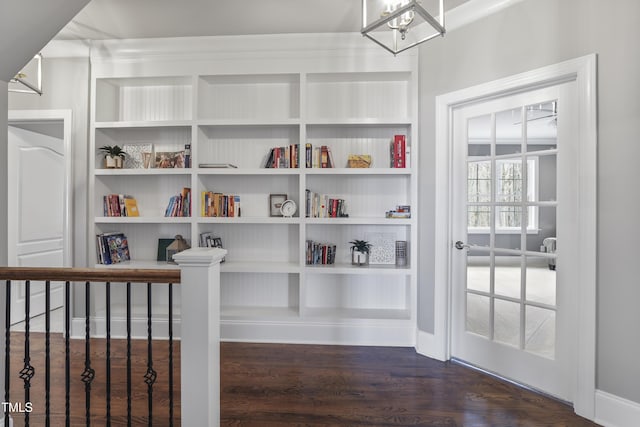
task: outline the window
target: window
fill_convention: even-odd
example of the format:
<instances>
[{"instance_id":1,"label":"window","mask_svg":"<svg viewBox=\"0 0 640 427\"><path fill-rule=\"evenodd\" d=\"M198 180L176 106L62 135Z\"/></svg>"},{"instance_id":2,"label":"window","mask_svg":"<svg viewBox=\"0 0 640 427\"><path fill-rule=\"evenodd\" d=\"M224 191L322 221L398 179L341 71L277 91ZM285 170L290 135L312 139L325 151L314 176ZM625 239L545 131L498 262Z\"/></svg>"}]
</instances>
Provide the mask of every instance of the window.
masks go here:
<instances>
[{"instance_id":1,"label":"window","mask_svg":"<svg viewBox=\"0 0 640 427\"><path fill-rule=\"evenodd\" d=\"M499 204L496 208L496 233L520 233L523 219L522 205L522 198L526 191L527 202L537 201L537 158L528 158L526 162L527 166L527 182L526 189L523 168L523 161L519 159L501 159L495 161L496 172L495 177L495 201ZM485 160L480 161L471 159L468 165L467 187L468 195L468 228L470 233L488 233L490 228L492 197L492 182L491 161ZM537 214L537 207L530 206L527 210L527 232L536 232L538 227Z\"/></svg>"}]
</instances>

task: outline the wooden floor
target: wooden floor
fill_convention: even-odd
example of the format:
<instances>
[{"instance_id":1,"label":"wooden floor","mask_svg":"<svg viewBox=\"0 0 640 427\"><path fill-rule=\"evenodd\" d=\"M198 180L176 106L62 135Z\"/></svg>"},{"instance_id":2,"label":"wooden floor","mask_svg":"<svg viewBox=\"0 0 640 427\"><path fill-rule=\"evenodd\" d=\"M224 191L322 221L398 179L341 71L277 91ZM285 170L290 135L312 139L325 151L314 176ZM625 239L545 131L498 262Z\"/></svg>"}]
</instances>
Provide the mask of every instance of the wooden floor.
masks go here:
<instances>
[{"instance_id":1,"label":"wooden floor","mask_svg":"<svg viewBox=\"0 0 640 427\"><path fill-rule=\"evenodd\" d=\"M416 354L415 349L403 348L223 343L221 347L221 425L232 426L462 426L468 427L501 426L596 426L574 414L572 409L564 404L527 391L456 364L438 362ZM117 341L112 343L112 425L126 425L125 342ZM158 381L154 387L153 426L168 426L167 341L153 341L154 367L158 372ZM105 426L105 392L104 340L92 340L92 365L96 371L91 400L91 425ZM135 341L133 426L147 425L147 396L143 376L146 369L146 341ZM52 405L52 426L64 426L64 350L62 338L56 335L53 344ZM72 347L72 426L86 426L84 388L79 380L84 364L84 342L74 341ZM43 359L41 355L44 339L39 335L32 339L32 365L37 368L30 394L34 409L30 416L30 426L43 425L44 401ZM21 380L17 376L23 362L21 334L12 334L11 402L23 402L24 390ZM176 386L175 426L180 425L179 394ZM21 414L15 414L16 426L25 425ZM176 347L175 367L179 367L179 351ZM179 384L178 371L174 380Z\"/></svg>"}]
</instances>

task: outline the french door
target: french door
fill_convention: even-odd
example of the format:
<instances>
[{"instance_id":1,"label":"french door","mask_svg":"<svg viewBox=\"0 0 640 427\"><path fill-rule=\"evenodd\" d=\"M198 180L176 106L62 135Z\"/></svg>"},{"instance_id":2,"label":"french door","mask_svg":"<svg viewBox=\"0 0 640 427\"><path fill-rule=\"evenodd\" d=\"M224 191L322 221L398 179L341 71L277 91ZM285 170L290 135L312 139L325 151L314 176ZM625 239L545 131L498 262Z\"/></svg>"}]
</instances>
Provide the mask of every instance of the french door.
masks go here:
<instances>
[{"instance_id":1,"label":"french door","mask_svg":"<svg viewBox=\"0 0 640 427\"><path fill-rule=\"evenodd\" d=\"M575 83L571 82L456 108L453 113L452 221L452 296L451 353L453 357L568 401L572 400L573 369L569 369L573 359L572 300L575 295L577 263L577 221L571 219L578 215L574 180L577 162L576 131Z\"/></svg>"}]
</instances>

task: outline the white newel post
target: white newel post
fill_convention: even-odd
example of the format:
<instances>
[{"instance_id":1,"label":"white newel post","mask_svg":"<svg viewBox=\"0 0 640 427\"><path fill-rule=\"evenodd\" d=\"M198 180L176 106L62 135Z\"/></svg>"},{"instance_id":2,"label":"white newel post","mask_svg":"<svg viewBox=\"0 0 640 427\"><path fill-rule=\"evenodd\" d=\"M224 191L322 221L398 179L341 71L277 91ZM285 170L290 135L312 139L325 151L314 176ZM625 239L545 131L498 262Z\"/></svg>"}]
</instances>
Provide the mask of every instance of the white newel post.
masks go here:
<instances>
[{"instance_id":1,"label":"white newel post","mask_svg":"<svg viewBox=\"0 0 640 427\"><path fill-rule=\"evenodd\" d=\"M181 342L180 346L181 368L181 425L193 427L212 427L220 425L220 351L219 347L220 333L220 262L228 251L218 248L192 248L174 255L174 260L179 264L181 271Z\"/></svg>"}]
</instances>

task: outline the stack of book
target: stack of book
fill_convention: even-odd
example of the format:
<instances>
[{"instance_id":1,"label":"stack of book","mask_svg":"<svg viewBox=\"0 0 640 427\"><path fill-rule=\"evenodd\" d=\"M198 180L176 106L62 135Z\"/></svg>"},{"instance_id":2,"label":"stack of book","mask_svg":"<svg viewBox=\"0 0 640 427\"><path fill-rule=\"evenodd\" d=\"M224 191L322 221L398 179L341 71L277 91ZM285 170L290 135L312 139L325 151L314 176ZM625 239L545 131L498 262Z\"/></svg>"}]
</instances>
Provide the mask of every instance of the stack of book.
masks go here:
<instances>
[{"instance_id":1,"label":"stack of book","mask_svg":"<svg viewBox=\"0 0 640 427\"><path fill-rule=\"evenodd\" d=\"M139 212L136 200L133 196L120 194L111 194L103 196L103 215L106 217L120 217L122 216L135 217L139 216Z\"/></svg>"},{"instance_id":2,"label":"stack of book","mask_svg":"<svg viewBox=\"0 0 640 427\"><path fill-rule=\"evenodd\" d=\"M391 210L386 212L386 218L411 218L411 209L409 205L397 205L395 210Z\"/></svg>"},{"instance_id":3,"label":"stack of book","mask_svg":"<svg viewBox=\"0 0 640 427\"><path fill-rule=\"evenodd\" d=\"M394 135L393 139L390 146L390 168L403 168L410 167L410 148L406 141L406 135Z\"/></svg>"},{"instance_id":4,"label":"stack of book","mask_svg":"<svg viewBox=\"0 0 640 427\"><path fill-rule=\"evenodd\" d=\"M306 192L306 217L317 218L337 218L348 217L346 203L345 199L331 198L327 195L315 193L307 189Z\"/></svg>"},{"instance_id":5,"label":"stack of book","mask_svg":"<svg viewBox=\"0 0 640 427\"><path fill-rule=\"evenodd\" d=\"M180 194L171 197L169 202L165 211L165 217L191 217L191 188L183 188Z\"/></svg>"},{"instance_id":6,"label":"stack of book","mask_svg":"<svg viewBox=\"0 0 640 427\"><path fill-rule=\"evenodd\" d=\"M299 168L299 144L292 144L287 147L276 147L271 149L264 166L266 168Z\"/></svg>"},{"instance_id":7,"label":"stack of book","mask_svg":"<svg viewBox=\"0 0 640 427\"><path fill-rule=\"evenodd\" d=\"M315 242L311 240L306 240L306 265L320 265L333 264L335 263L336 245L328 243L323 243Z\"/></svg>"},{"instance_id":8,"label":"stack of book","mask_svg":"<svg viewBox=\"0 0 640 427\"><path fill-rule=\"evenodd\" d=\"M122 232L109 232L96 235L96 248L98 263L108 265L124 262L130 260L130 255L127 238Z\"/></svg>"},{"instance_id":9,"label":"stack of book","mask_svg":"<svg viewBox=\"0 0 640 427\"><path fill-rule=\"evenodd\" d=\"M334 168L335 166L331 150L328 146L324 145L317 147L313 147L311 143L307 143L305 147L305 164L307 168Z\"/></svg>"},{"instance_id":10,"label":"stack of book","mask_svg":"<svg viewBox=\"0 0 640 427\"><path fill-rule=\"evenodd\" d=\"M201 194L201 211L200 213L202 217L241 217L240 195L227 195L210 191L203 191Z\"/></svg>"}]
</instances>

